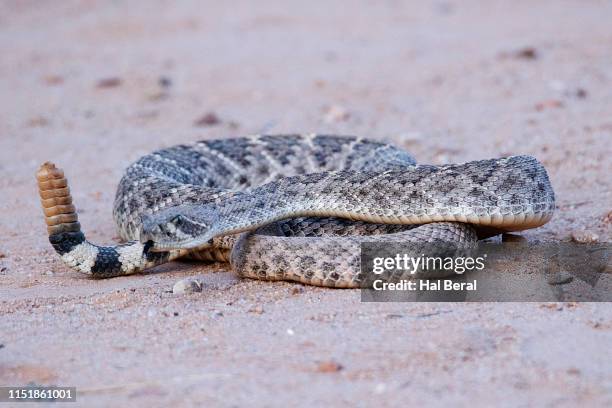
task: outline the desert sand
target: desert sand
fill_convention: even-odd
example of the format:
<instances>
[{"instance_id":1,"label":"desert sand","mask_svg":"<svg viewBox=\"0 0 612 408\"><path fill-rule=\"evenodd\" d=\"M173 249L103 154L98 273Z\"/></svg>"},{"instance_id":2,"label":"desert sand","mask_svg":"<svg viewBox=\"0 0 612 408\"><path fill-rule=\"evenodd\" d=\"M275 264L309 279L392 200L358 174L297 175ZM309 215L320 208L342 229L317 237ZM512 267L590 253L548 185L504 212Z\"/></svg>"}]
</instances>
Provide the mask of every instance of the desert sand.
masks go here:
<instances>
[{"instance_id":1,"label":"desert sand","mask_svg":"<svg viewBox=\"0 0 612 408\"><path fill-rule=\"evenodd\" d=\"M312 132L357 135L392 142L412 152L419 162L440 164L516 154L533 154L546 165L556 192L558 211L546 226L523 233L528 240L612 240L612 4L604 1L428 2L232 2L227 4L196 2L21 1L0 3L0 238L0 385L53 384L78 387L77 406L284 406L288 405L465 406L610 406L612 402L612 309L609 303L361 303L359 291L324 289L293 284L239 280L226 266L181 262L166 264L146 274L96 281L65 267L48 243L33 174L41 163L51 159L66 171L84 230L91 242L110 243L118 241L111 214L115 188L126 165L154 149L194 140L262 133ZM203 292L180 296L170 292L175 281L194 276L204 281Z\"/></svg>"}]
</instances>

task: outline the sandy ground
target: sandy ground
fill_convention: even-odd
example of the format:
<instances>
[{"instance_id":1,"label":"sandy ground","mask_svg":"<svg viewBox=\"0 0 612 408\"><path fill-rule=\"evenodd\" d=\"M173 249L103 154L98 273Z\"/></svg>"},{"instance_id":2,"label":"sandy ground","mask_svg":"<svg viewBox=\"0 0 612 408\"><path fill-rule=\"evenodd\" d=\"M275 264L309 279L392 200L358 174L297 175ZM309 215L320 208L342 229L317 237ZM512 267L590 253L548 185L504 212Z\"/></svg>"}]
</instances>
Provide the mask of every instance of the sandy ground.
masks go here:
<instances>
[{"instance_id":1,"label":"sandy ground","mask_svg":"<svg viewBox=\"0 0 612 408\"><path fill-rule=\"evenodd\" d=\"M600 241L611 241L612 179L612 3L602 1L430 2L368 2L348 4L340 2L243 2L225 6L201 2L72 2L0 2L0 203L0 385L35 383L78 386L80 406L168 406L172 404L218 406L347 405L408 405L603 406L612 404L612 310L609 303L384 303L361 303L358 291L320 289L289 284L237 280L226 267L174 262L146 274L96 282L66 268L48 245L33 177L39 163L52 159L66 170L87 236L98 243L117 240L110 212L115 188L125 166L153 149L191 140L266 132L322 132L363 135L405 146L420 162L444 163L521 153L536 155L548 169L558 197L558 212L547 226L524 234L531 240L569 240L572 234L597 235ZM175 281L198 274L206 284L203 293L179 296L170 293Z\"/></svg>"}]
</instances>

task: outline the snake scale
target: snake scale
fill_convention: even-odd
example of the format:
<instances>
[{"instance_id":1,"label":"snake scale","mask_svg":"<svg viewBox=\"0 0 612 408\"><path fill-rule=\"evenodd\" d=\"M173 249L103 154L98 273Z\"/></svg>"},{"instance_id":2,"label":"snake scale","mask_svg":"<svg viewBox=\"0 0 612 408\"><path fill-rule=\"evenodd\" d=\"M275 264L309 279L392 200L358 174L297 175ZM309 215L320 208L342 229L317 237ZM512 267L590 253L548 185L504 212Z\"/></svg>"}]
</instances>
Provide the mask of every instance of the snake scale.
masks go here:
<instances>
[{"instance_id":1,"label":"snake scale","mask_svg":"<svg viewBox=\"0 0 612 408\"><path fill-rule=\"evenodd\" d=\"M551 219L555 206L554 193L545 169L534 157L516 156L448 165L418 165L408 152L391 145L355 137L313 134L309 135L266 135L203 141L166 148L144 156L128 167L118 186L113 211L114 219L124 243L111 246L99 246L87 241L81 229L67 182L62 171L50 163L44 163L36 174L51 245L69 267L101 278L132 274L178 258L188 257L212 261L228 261L239 276L268 280L287 280L328 287L358 287L363 278L360 272L360 244L367 241L472 243L479 239L504 232L539 227Z\"/></svg>"}]
</instances>

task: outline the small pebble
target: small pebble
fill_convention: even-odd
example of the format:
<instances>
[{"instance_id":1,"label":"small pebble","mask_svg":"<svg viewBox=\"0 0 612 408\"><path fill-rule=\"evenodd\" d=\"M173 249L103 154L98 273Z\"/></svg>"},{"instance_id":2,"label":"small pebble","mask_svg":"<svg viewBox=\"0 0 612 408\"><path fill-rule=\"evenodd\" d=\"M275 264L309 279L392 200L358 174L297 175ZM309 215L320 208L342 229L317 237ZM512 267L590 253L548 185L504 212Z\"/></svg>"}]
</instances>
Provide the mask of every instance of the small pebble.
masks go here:
<instances>
[{"instance_id":1,"label":"small pebble","mask_svg":"<svg viewBox=\"0 0 612 408\"><path fill-rule=\"evenodd\" d=\"M208 112L200 118L194 122L195 126L205 127L208 126L213 126L217 125L221 123L221 119L213 112Z\"/></svg>"},{"instance_id":2,"label":"small pebble","mask_svg":"<svg viewBox=\"0 0 612 408\"><path fill-rule=\"evenodd\" d=\"M290 329L286 329L288 330L286 331L289 336L293 336L295 333L293 329L289 328Z\"/></svg>"},{"instance_id":3,"label":"small pebble","mask_svg":"<svg viewBox=\"0 0 612 408\"><path fill-rule=\"evenodd\" d=\"M211 317L216 319L224 316L222 312L218 310L214 310L211 315Z\"/></svg>"},{"instance_id":4,"label":"small pebble","mask_svg":"<svg viewBox=\"0 0 612 408\"><path fill-rule=\"evenodd\" d=\"M538 58L538 53L536 49L532 47L526 47L521 49L520 49L515 52L514 55L516 58L530 60L534 60Z\"/></svg>"},{"instance_id":5,"label":"small pebble","mask_svg":"<svg viewBox=\"0 0 612 408\"><path fill-rule=\"evenodd\" d=\"M302 286L296 285L291 288L291 293L292 295L296 295L304 292L304 288Z\"/></svg>"},{"instance_id":6,"label":"small pebble","mask_svg":"<svg viewBox=\"0 0 612 408\"><path fill-rule=\"evenodd\" d=\"M344 367L340 364L334 361L326 361L324 362L320 362L317 366L317 371L321 373L330 373L337 372L341 371Z\"/></svg>"},{"instance_id":7,"label":"small pebble","mask_svg":"<svg viewBox=\"0 0 612 408\"><path fill-rule=\"evenodd\" d=\"M97 88L111 88L120 86L122 82L120 78L116 77L108 77L110 78L99 79L96 85Z\"/></svg>"},{"instance_id":8,"label":"small pebble","mask_svg":"<svg viewBox=\"0 0 612 408\"><path fill-rule=\"evenodd\" d=\"M588 92L585 89L581 88L577 88L570 91L566 91L566 93L568 96L575 97L579 99L584 99L588 96Z\"/></svg>"},{"instance_id":9,"label":"small pebble","mask_svg":"<svg viewBox=\"0 0 612 408\"><path fill-rule=\"evenodd\" d=\"M158 81L159 86L163 88L169 88L172 84L172 83L171 79L165 76L161 76Z\"/></svg>"},{"instance_id":10,"label":"small pebble","mask_svg":"<svg viewBox=\"0 0 612 408\"><path fill-rule=\"evenodd\" d=\"M538 111L542 111L553 108L560 108L564 107L564 103L562 101L554 99L550 99L552 100L547 100L540 102L535 105L535 109Z\"/></svg>"},{"instance_id":11,"label":"small pebble","mask_svg":"<svg viewBox=\"0 0 612 408\"><path fill-rule=\"evenodd\" d=\"M599 241L599 236L596 234L590 231L584 230L580 230L582 231L573 231L571 234L571 239L573 242L580 243L595 243Z\"/></svg>"},{"instance_id":12,"label":"small pebble","mask_svg":"<svg viewBox=\"0 0 612 408\"><path fill-rule=\"evenodd\" d=\"M177 294L194 293L198 292L202 292L202 283L198 280L190 278L186 278L175 283L172 290L172 293Z\"/></svg>"}]
</instances>

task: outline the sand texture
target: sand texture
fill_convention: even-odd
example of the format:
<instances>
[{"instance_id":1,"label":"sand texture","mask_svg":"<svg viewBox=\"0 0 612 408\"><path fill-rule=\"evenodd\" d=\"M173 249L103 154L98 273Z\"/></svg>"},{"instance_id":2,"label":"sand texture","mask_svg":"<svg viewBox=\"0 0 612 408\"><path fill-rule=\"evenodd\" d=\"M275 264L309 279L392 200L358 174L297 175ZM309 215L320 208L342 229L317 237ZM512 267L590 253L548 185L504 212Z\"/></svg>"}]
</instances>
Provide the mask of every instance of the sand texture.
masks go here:
<instances>
[{"instance_id":1,"label":"sand texture","mask_svg":"<svg viewBox=\"0 0 612 408\"><path fill-rule=\"evenodd\" d=\"M558 212L547 226L523 234L530 240L612 240L612 3L603 1L427 2L263 2L131 1L126 3L101 1L5 1L0 8L0 385L53 384L79 387L77 406L281 406L306 405L447 406L608 406L612 405L612 311L610 303L361 303L359 291L323 289L292 284L239 280L225 266L183 262L164 265L147 274L95 281L65 267L48 242L34 177L39 164L50 159L65 170L86 236L94 242L110 243L118 241L111 214L115 188L126 165L154 149L193 140L261 133L311 132L360 135L391 142L410 150L420 163L450 163L515 154L532 154L547 167L557 195ZM171 294L175 281L194 276L203 281L202 293Z\"/></svg>"}]
</instances>

